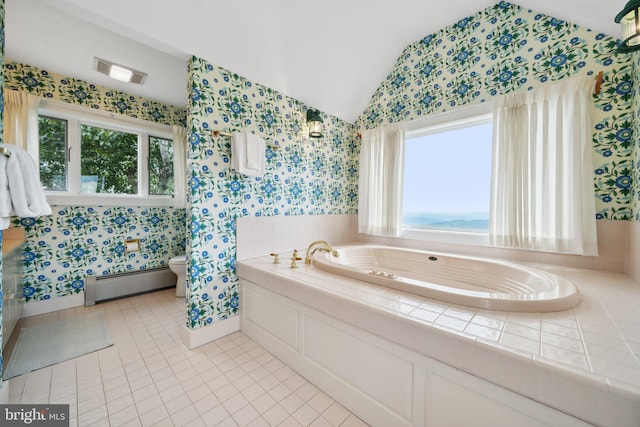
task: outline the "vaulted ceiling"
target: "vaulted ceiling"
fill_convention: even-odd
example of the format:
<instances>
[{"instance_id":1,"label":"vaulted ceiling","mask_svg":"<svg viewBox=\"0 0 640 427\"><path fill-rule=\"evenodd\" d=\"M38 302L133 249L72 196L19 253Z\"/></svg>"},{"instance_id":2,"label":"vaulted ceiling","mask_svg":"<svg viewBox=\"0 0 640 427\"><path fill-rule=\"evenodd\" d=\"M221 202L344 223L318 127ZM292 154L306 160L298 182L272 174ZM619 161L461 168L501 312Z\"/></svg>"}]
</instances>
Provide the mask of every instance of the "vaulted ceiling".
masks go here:
<instances>
[{"instance_id":1,"label":"vaulted ceiling","mask_svg":"<svg viewBox=\"0 0 640 427\"><path fill-rule=\"evenodd\" d=\"M321 0L108 0L5 0L6 12L5 24L6 58L177 106L186 106L187 94L186 63L193 54L349 122L355 121L380 83L385 78L401 52L410 43L494 4L497 0ZM520 0L513 3L616 37L620 31L613 20L627 0ZM92 70L94 56L149 73L147 81L141 87L117 82Z\"/></svg>"}]
</instances>

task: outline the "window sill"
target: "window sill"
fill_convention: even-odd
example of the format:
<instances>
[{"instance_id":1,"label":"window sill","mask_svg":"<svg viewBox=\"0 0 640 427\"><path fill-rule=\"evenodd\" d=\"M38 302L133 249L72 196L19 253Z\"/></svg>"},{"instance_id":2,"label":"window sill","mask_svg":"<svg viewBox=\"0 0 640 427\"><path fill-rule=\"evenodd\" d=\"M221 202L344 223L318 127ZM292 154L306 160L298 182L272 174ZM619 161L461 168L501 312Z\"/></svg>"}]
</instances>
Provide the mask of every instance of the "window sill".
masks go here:
<instances>
[{"instance_id":1,"label":"window sill","mask_svg":"<svg viewBox=\"0 0 640 427\"><path fill-rule=\"evenodd\" d=\"M65 195L46 193L47 202L51 205L58 206L116 206L139 207L175 207L175 199L170 196L151 196L99 194L93 195Z\"/></svg>"},{"instance_id":2,"label":"window sill","mask_svg":"<svg viewBox=\"0 0 640 427\"><path fill-rule=\"evenodd\" d=\"M422 240L442 243L459 244L478 246L489 246L489 237L487 232L477 231L461 231L447 230L423 229L403 228L401 238L416 240Z\"/></svg>"}]
</instances>

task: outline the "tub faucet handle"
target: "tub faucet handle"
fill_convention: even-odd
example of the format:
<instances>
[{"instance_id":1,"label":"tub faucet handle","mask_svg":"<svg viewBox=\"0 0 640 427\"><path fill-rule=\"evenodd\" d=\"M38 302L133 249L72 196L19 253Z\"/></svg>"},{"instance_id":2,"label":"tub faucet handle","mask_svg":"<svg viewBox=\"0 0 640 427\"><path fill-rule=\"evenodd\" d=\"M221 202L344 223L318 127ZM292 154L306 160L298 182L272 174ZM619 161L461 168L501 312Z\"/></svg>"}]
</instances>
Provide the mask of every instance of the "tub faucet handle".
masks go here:
<instances>
[{"instance_id":1,"label":"tub faucet handle","mask_svg":"<svg viewBox=\"0 0 640 427\"><path fill-rule=\"evenodd\" d=\"M290 268L294 269L298 267L296 263L296 261L298 261L302 259L303 258L298 257L298 254L297 249L294 249L292 255Z\"/></svg>"},{"instance_id":2,"label":"tub faucet handle","mask_svg":"<svg viewBox=\"0 0 640 427\"><path fill-rule=\"evenodd\" d=\"M271 253L270 256L273 256L273 264L279 264L280 262L279 258L279 254L277 253Z\"/></svg>"}]
</instances>

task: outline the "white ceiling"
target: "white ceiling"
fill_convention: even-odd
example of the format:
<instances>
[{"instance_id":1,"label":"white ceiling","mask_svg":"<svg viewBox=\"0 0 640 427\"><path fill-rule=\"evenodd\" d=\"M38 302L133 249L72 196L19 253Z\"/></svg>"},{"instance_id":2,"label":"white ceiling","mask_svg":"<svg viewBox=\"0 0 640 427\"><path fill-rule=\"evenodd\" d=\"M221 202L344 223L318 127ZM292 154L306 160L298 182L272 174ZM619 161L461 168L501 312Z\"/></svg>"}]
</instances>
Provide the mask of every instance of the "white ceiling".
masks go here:
<instances>
[{"instance_id":1,"label":"white ceiling","mask_svg":"<svg viewBox=\"0 0 640 427\"><path fill-rule=\"evenodd\" d=\"M419 39L497 2L492 0L162 0L6 0L5 34L7 58L177 106L186 106L187 94L186 64L191 55L195 55L350 122L354 122L406 46ZM619 31L612 19L625 6L626 0L518 0L516 4L616 37ZM148 73L149 77L143 86L120 83L92 70L94 55Z\"/></svg>"}]
</instances>

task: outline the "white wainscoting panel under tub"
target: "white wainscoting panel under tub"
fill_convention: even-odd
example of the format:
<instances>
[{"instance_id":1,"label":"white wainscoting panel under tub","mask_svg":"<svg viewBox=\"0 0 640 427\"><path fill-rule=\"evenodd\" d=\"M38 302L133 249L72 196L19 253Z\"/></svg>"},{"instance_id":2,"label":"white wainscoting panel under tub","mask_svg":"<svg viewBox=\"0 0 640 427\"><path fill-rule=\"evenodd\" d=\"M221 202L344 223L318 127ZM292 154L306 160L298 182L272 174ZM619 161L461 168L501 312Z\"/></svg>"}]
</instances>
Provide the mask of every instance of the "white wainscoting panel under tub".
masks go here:
<instances>
[{"instance_id":1,"label":"white wainscoting panel under tub","mask_svg":"<svg viewBox=\"0 0 640 427\"><path fill-rule=\"evenodd\" d=\"M514 313L479 309L452 304L325 272L310 264L299 263L294 270L288 263L274 264L272 257L264 256L237 262L237 272L240 279L283 298L279 304L292 302L379 338L401 349L464 372L519 396L591 424L606 427L638 427L640 418L640 352L637 322L637 308L640 303L640 286L624 274L540 264L535 265L569 280L580 290L580 303L571 309L548 313ZM307 330L299 324L296 345L280 337L275 340L286 351L304 355L303 362L319 367L318 361L312 361L303 353L306 345L301 339ZM267 330L268 322L255 322L259 331ZM282 316L283 307L270 310L271 315ZM413 425L424 425L419 423L414 414ZM248 309L262 303L247 304ZM248 320L241 327L248 328Z\"/></svg>"},{"instance_id":2,"label":"white wainscoting panel under tub","mask_svg":"<svg viewBox=\"0 0 640 427\"><path fill-rule=\"evenodd\" d=\"M412 351L294 301L242 278L241 282L242 314L241 330L372 426L446 426L450 425L499 426L549 426L568 427L589 425L573 417Z\"/></svg>"}]
</instances>

